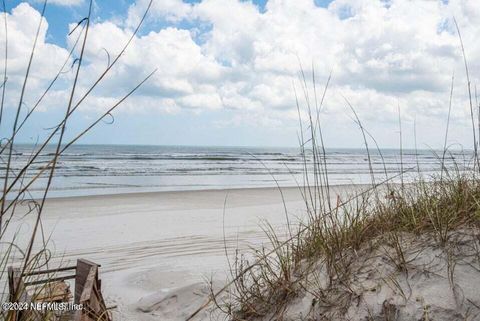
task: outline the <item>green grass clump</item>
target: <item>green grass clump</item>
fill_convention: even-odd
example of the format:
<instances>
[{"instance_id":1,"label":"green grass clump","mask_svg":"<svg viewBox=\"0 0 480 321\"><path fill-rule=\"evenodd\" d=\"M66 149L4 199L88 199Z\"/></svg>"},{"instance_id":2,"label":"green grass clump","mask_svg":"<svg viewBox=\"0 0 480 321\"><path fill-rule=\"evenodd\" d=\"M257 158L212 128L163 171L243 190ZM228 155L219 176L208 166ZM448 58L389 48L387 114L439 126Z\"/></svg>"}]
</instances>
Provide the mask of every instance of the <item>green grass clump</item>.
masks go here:
<instances>
[{"instance_id":1,"label":"green grass clump","mask_svg":"<svg viewBox=\"0 0 480 321\"><path fill-rule=\"evenodd\" d=\"M426 235L447 252L451 253L450 239L463 230L472 230L480 236L480 181L478 177L479 162L476 137L474 141L473 166L459 167L452 155L453 166L446 166L448 132L453 88L453 77L451 90L444 151L439 154L434 153L439 162L439 174L428 177L424 176L417 162L417 168L405 169L403 165L401 118L399 110L400 146L400 173L389 177L385 163L383 165L385 180L381 181L373 169L370 146L372 142L383 162L382 152L373 136L366 130L353 106L345 99L347 105L353 113L353 119L361 131L370 172L371 186L354 196L335 195L329 184L328 165L320 118L320 114L329 83L329 78L320 100L317 100L315 78L313 78L314 102L310 102L305 76L302 70L301 77L302 90L305 94L305 113L300 109L297 96L297 107L300 126L300 151L303 156L303 181L297 184L305 204L307 220L301 223L294 234L288 221L288 239L279 238L279 232L269 228L266 232L271 242L269 247L253 251L250 256L238 256L231 266L231 282L220 291L213 293L211 299L219 309L233 320L250 320L267 316L281 316L288 303L300 292L314 292L315 300L321 304L348 308L348 303L344 302L338 292L339 287L347 288L350 295L357 295L351 287L352 266L359 257L358 252L370 248L371 253L382 243L393 249L386 254L398 271L408 272L409 259L405 251L405 235L422 236ZM306 289L303 281L312 275L312 269L320 266L321 274L314 289ZM415 176L413 183L405 183L404 173L414 172ZM219 299L219 294L229 288L228 294ZM475 254L480 263L480 251L477 246ZM477 129L472 117L473 131Z\"/></svg>"},{"instance_id":2,"label":"green grass clump","mask_svg":"<svg viewBox=\"0 0 480 321\"><path fill-rule=\"evenodd\" d=\"M324 276L317 286L315 295L319 301L332 297L331 291L341 285L347 287L352 273L351 266L357 258L356 253L364 248L377 246L379 239L393 249L390 259L399 271L407 271L408 263L403 244L403 235L410 234L415 236L430 235L439 247L448 248L451 238L458 230L473 229L478 231L480 224L480 181L468 174L457 174L452 177L434 177L429 181L419 181L406 185L393 185L374 188L329 211L310 213L308 221L301 226L295 236L286 242L280 240L272 229L267 230L273 250L262 249L255 252L253 261L239 257L232 268L234 287L223 302L216 301L217 305L234 320L248 320L265 316L280 314L288 302L305 289L302 284L314 265L323 267Z\"/></svg>"}]
</instances>

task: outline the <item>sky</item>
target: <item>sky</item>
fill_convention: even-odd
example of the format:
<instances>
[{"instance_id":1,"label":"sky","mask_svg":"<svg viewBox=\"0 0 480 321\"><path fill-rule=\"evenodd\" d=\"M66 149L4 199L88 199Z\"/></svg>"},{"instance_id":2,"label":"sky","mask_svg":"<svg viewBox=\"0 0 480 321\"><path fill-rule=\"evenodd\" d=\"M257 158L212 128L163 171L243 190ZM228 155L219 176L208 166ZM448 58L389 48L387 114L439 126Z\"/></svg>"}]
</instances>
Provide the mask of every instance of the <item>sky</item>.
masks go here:
<instances>
[{"instance_id":1,"label":"sky","mask_svg":"<svg viewBox=\"0 0 480 321\"><path fill-rule=\"evenodd\" d=\"M362 147L363 140L346 101L354 107L364 125L382 147L397 148L400 140L399 119L402 125L403 147L438 148L443 146L452 84L453 88L448 144L458 148L472 148L472 130L467 78L459 39L454 21L455 17L462 36L468 67L474 104L480 69L480 7L477 0L411 0L265 0L251 1L229 0L154 0L145 20L124 53L73 114L67 125L67 139L74 137L126 94L155 69L155 74L108 117L82 139L82 143L117 144L256 146L297 146L300 133L297 100L301 119L305 120L307 106L315 104L315 92L320 97L331 74L331 79L320 114L326 146L331 147ZM75 41L84 35L84 22L76 29L76 24L88 15L89 0L50 0L47 4L20 114L21 119L35 105L60 69L61 74L19 134L17 142L34 143L43 139L65 114L81 47ZM148 5L149 0L95 0L92 6L91 21L74 101L78 102L120 52L138 25ZM6 1L6 14L0 18L0 76L4 71L6 38L8 53L5 110L0 129L1 137L10 135L36 30L41 19L42 0Z\"/></svg>"}]
</instances>

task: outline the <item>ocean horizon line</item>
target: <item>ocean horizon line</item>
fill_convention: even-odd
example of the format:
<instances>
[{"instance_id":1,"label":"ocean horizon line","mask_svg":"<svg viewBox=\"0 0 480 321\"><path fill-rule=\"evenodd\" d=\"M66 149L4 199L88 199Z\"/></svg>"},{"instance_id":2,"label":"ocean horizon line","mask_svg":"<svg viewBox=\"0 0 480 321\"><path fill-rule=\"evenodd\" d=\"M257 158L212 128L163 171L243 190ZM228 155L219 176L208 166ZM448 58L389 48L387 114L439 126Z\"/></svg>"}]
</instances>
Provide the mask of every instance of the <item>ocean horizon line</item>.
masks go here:
<instances>
[{"instance_id":1,"label":"ocean horizon line","mask_svg":"<svg viewBox=\"0 0 480 321\"><path fill-rule=\"evenodd\" d=\"M79 147L83 146L88 147L102 146L123 147L167 147L202 148L242 148L249 149L247 148L256 149L293 149L300 148L300 146L286 146L274 145L270 146L264 145L206 145L199 144L197 145L179 144L143 144L113 143L79 143L70 145ZM401 151L430 151L432 152L443 151L443 147L431 148L421 148L403 147ZM325 151L334 150L353 150L357 151L366 150L365 147L338 147L326 146ZM369 150L374 152L379 149L382 151L400 151L400 147L371 147L370 145ZM475 151L471 148L450 148L447 150L454 152L465 152L467 153ZM26 146L30 147L35 146L40 146L41 145L28 142L17 142L13 145L20 146ZM51 144L47 144L47 147L52 147L57 145L53 143ZM61 144L64 146L67 144Z\"/></svg>"}]
</instances>

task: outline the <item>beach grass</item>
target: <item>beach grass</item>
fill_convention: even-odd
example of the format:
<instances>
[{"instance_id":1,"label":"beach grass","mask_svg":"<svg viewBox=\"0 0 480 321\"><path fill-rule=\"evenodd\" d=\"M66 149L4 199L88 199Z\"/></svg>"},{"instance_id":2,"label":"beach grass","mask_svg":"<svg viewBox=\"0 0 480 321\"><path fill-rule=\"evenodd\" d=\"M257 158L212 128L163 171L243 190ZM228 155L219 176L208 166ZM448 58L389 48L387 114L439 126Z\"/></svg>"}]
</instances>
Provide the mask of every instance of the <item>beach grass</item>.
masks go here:
<instances>
[{"instance_id":1,"label":"beach grass","mask_svg":"<svg viewBox=\"0 0 480 321\"><path fill-rule=\"evenodd\" d=\"M468 86L474 145L474 153L471 170L445 167L445 157L450 157L446 145L448 137L448 119L444 150L438 157L441 169L441 174L427 177L420 175L411 183L405 183L402 175L413 170L421 174L421 168L404 169L402 160L399 176L389 177L385 169L385 179L379 179L373 171L370 149L373 144L381 156L381 151L375 139L364 126L354 107L345 99L363 136L371 177L371 187L365 191L343 199L332 194L329 184L329 173L321 122L321 111L329 84L329 78L321 95L317 95L314 69L312 82L314 95L308 96L308 82L302 70L299 84L305 97L306 108L302 108L297 96L297 110L299 115L300 151L304 158L303 180L298 185L303 197L308 219L296 227L287 220L287 239L267 223L265 230L271 245L254 250L247 256L238 256L229 264L232 280L226 295L220 296L212 290L212 300L221 311L234 320L251 320L264 317L280 319L290 303L306 292L310 293L312 307L321 307L335 310L330 319L338 320L338 313L346 312L359 294L352 279L359 270L357 263L361 254L367 257L375 256L378 249L389 248L382 253L397 274L384 281L407 300L408 296L397 276L412 274L412 256L406 239L428 237L429 242L423 243L425 247L435 246L445 257L448 282L455 285L455 266L465 259L458 250L459 235L467 234L477 238L480 233L480 182L478 178L477 129L469 79ZM16 249L22 254L21 267L22 273L49 265L48 236L42 234L41 223L43 210L59 159L65 151L111 113L154 74L149 74L128 93L69 141L64 141L67 125L75 111L105 77L121 57L141 26L146 13L125 46L82 96L77 97L76 90L89 31L90 13L78 23L78 38L61 69L25 117L21 119L24 93L28 88L29 71L35 54L35 40L26 72L10 135L4 139L0 149L0 155L6 169L0 205L0 240L7 245L0 260L0 279L4 278L7 265L11 263L11 253ZM15 173L11 167L17 136L59 77L65 72L64 67L72 60L77 61L73 70L75 74L64 117L33 150L29 162ZM37 219L27 247L19 249L15 239L4 240L12 217L30 215ZM29 199L28 189L41 177L46 175L47 180L42 199ZM0 127L2 115L7 111L4 106L7 78L7 45L6 49L0 113ZM48 145L56 146L55 151L43 167L36 166L36 161ZM480 269L480 245L469 252L469 262ZM28 213L17 213L17 204L30 203ZM23 293L15 293L12 298L1 297L2 302L17 300ZM12 315L2 311L1 315L4 320L12 320ZM3 1L5 30L7 30L7 11ZM394 307L389 303L384 306L384 312ZM79 58L73 59L75 51L80 51ZM402 146L402 130L398 144ZM465 58L465 65L468 78L468 66ZM399 112L399 126L401 129L401 116ZM34 245L39 245L40 250L35 250ZM384 313L385 319L391 314ZM415 243L416 250L421 245ZM25 175L34 172L33 176Z\"/></svg>"},{"instance_id":2,"label":"beach grass","mask_svg":"<svg viewBox=\"0 0 480 321\"><path fill-rule=\"evenodd\" d=\"M308 219L301 222L297 230L292 231L289 223L288 237L279 237L283 232L269 228L265 229L271 243L262 248L254 250L246 255L238 255L230 266L231 280L228 287L216 292L212 291L210 299L220 311L232 320L409 320L413 312L401 312L410 308L413 293L423 295L412 290L410 279L420 271L427 274L442 271L451 289L439 288L439 294L417 300L423 301L445 296L445 292L451 292L456 301L459 292L469 292L457 287L455 268L467 262L473 269L468 276L475 285L480 283L480 187L476 131L480 124L475 121L474 109L469 80L468 84L474 146L472 154L465 153L464 157L469 159L467 166L460 165L447 148L454 77L452 78L443 152L431 151L438 163L439 173L431 175L423 174L417 162L417 168L404 168L402 157L402 122L399 108L399 144L400 166L398 175L389 176L384 163L385 177L380 179L373 171L371 153L372 145L383 159L382 153L375 139L364 126L354 107L345 97L346 106L352 111L354 121L362 134L371 176L371 185L364 191L345 198L331 194L327 158L325 152L320 113L330 81L328 77L321 99L317 99L314 71L310 87L301 66L299 85L303 91L305 107L301 108L297 94L300 150L304 158L303 180L297 185L302 194ZM444 314L435 312L438 320L477 320L480 316L480 303L465 295L464 301ZM367 269L370 280L376 276L393 291L390 297L375 295L383 301L373 303L364 298L371 296L363 283L355 279ZM445 271L417 264L420 258L432 256L433 249L440 251L433 258L441 258ZM386 274L367 264L380 256L383 260L379 265L393 266L393 270ZM430 320L427 311L431 306L422 302L421 320ZM367 312L366 316L352 315L355 306ZM463 53L468 78L468 66L460 33L457 29ZM403 177L408 173L415 173L413 181L407 183ZM392 304L397 294L403 299L403 304ZM299 308L297 303L306 297L308 302ZM460 242L469 243L468 249L463 249ZM447 167L446 160L451 160L453 165ZM458 313L454 319L447 313ZM314 95L308 93L309 88L313 88ZM414 239L423 239L420 244ZM291 310L297 312L293 318Z\"/></svg>"},{"instance_id":3,"label":"beach grass","mask_svg":"<svg viewBox=\"0 0 480 321\"><path fill-rule=\"evenodd\" d=\"M69 133L74 138L68 139L66 133L69 122L75 117L75 112L108 75L122 56L140 29L151 6L150 2L142 18L127 41L99 75L84 93L79 94L79 82L83 76L84 54L88 45L88 38L92 16L93 1L89 1L88 11L68 35L74 37L74 42L64 62L56 74L32 104L31 108L26 107L25 98L29 93L30 75L38 49L37 42L45 21L44 17L48 1L43 1L40 19L37 24L36 32L32 37L33 41L30 53L25 66L25 73L19 89L9 84L8 77L9 46L8 27L8 10L6 1L2 1L3 12L2 19L2 44L4 53L3 74L1 89L0 122L2 132L11 134L1 138L0 151L0 159L3 167L2 188L0 203L0 241L2 245L0 263L0 276L3 286L0 296L0 302L16 302L25 296L25 289L15 285L16 293L9 293L6 282L8 266L14 264L19 267L22 275L27 276L29 272L44 268L49 269L50 253L49 235L44 234L42 224L44 208L59 161L64 153L75 143L106 118L113 117L111 113L153 75L155 71L148 75L115 103L111 106L105 106L106 111L102 113L83 129L76 133ZM45 129L44 138L34 144L27 162L14 170L13 162L18 138L21 133L33 120L34 113L39 110L44 102L44 98L50 94L56 83L67 73L72 74L67 102L58 102L65 107L65 115L55 126ZM21 220L34 217L34 224L26 246L17 242L16 233L10 223L15 220ZM29 190L42 178L47 182L41 186L41 197L33 198ZM2 320L17 320L14 312L1 309L0 314ZM7 113L13 113L12 123L5 121ZM54 152L46 152L48 146L53 146ZM12 104L11 96L19 99ZM54 278L55 273L51 273L46 278ZM48 161L39 160L48 156ZM44 318L49 319L48 312ZM58 266L50 270L55 270Z\"/></svg>"}]
</instances>

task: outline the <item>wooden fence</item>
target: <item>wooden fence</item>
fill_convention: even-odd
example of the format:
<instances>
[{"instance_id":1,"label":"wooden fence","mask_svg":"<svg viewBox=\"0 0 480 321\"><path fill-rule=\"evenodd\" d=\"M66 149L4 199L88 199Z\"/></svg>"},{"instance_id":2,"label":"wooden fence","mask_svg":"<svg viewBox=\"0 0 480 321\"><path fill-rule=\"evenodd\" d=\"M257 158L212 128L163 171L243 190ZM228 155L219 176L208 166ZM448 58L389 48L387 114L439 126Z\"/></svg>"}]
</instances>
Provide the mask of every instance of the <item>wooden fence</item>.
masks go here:
<instances>
[{"instance_id":1,"label":"wooden fence","mask_svg":"<svg viewBox=\"0 0 480 321\"><path fill-rule=\"evenodd\" d=\"M98 274L100 265L84 259L78 259L76 265L55 269L27 272L22 274L20 268L9 267L8 271L10 302L19 308L8 312L7 321L112 321L111 314L105 304L101 290L101 281ZM71 309L67 311L46 311L30 308L36 304L46 304L68 303L70 308L75 306L82 309ZM73 302L69 286L65 281L75 279ZM71 271L76 271L72 274L60 275ZM33 288L33 292L28 291Z\"/></svg>"}]
</instances>

